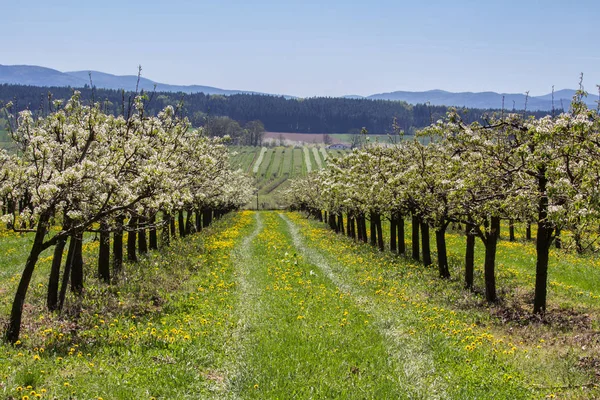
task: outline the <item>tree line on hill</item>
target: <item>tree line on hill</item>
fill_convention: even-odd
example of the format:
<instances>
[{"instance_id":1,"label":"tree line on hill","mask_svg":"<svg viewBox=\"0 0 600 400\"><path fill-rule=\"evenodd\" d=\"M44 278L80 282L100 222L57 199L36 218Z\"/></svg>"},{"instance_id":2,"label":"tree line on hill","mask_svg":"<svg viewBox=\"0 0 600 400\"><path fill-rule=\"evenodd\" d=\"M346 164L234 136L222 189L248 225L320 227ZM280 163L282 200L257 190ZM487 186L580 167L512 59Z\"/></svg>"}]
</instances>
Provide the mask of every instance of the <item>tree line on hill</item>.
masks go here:
<instances>
[{"instance_id":1,"label":"tree line on hill","mask_svg":"<svg viewBox=\"0 0 600 400\"><path fill-rule=\"evenodd\" d=\"M155 115L168 105L178 107L179 113L188 118L193 126L198 127L212 124L220 133L229 122L218 118L227 117L237 122L240 126L226 126L225 129L236 133L239 144L251 144L256 142L256 124L245 125L252 121L261 121L266 131L301 133L343 133L358 129L366 128L369 133L381 134L393 132L394 120L397 127L408 133L427 126L445 116L450 107L421 104L413 105L397 101L319 97L301 99L251 94L239 94L227 96L198 93L191 94L163 92L156 92L149 95L150 100L147 105L147 113ZM74 89L67 87L44 87L2 84L0 88L0 104L12 101L17 111L28 109L43 115L52 111L51 99L69 99ZM102 104L103 111L108 114L125 115L131 107L127 99L134 98L134 93L116 90L91 88L87 87L80 89L82 100L93 100ZM466 123L484 121L488 115L501 112L501 110L467 109L461 111L461 116ZM536 111L525 114L540 118L551 112ZM253 132L244 132L245 129Z\"/></svg>"}]
</instances>

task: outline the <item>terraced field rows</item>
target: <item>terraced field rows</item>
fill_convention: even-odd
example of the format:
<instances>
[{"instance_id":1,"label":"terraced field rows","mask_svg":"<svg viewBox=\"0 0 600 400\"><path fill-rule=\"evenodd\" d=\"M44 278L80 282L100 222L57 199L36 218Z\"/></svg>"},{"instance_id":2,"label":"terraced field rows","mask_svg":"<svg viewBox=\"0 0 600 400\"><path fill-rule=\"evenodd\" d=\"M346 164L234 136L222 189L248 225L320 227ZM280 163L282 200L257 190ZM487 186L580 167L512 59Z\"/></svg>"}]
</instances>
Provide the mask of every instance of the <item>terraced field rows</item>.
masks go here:
<instances>
[{"instance_id":1,"label":"terraced field rows","mask_svg":"<svg viewBox=\"0 0 600 400\"><path fill-rule=\"evenodd\" d=\"M323 146L284 147L282 146L269 148L265 147L237 146L232 148L232 163L234 167L239 168L255 177L258 191L260 208L279 208L284 205L281 199L281 194L289 184L288 180L295 177L304 175L312 171L320 169L326 166L328 157L341 157L347 152L343 150L328 150ZM256 208L256 199L246 207L249 208Z\"/></svg>"}]
</instances>

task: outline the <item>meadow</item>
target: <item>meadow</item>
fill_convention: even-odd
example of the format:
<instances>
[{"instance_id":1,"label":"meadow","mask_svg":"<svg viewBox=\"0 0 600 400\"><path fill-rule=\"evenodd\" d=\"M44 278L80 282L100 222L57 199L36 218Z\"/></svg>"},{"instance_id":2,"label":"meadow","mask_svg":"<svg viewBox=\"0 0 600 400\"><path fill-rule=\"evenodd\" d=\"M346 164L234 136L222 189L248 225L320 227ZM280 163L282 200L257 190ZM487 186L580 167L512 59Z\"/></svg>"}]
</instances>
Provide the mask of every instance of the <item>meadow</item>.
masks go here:
<instances>
[{"instance_id":1,"label":"meadow","mask_svg":"<svg viewBox=\"0 0 600 400\"><path fill-rule=\"evenodd\" d=\"M0 397L16 399L51 398L95 399L242 398L405 398L494 399L543 398L591 399L600 396L600 284L600 261L593 255L580 256L560 250L552 250L548 314L543 318L533 318L529 312L535 246L517 234L517 242L500 241L498 256L499 303L489 306L482 295L482 246L477 246L475 292L464 291L461 276L464 235L456 230L448 233L452 278L449 282L438 279L436 268L426 268L412 260L353 241L298 213L244 211L228 214L211 227L142 258L139 263L127 264L115 285L107 286L94 278L97 242L91 233L85 239L86 292L83 298L68 297L68 306L61 316L45 311L45 282L52 254L44 254L33 281L28 301L22 338L15 346L0 344ZM3 230L1 235L0 323L4 324L31 237Z\"/></svg>"}]
</instances>

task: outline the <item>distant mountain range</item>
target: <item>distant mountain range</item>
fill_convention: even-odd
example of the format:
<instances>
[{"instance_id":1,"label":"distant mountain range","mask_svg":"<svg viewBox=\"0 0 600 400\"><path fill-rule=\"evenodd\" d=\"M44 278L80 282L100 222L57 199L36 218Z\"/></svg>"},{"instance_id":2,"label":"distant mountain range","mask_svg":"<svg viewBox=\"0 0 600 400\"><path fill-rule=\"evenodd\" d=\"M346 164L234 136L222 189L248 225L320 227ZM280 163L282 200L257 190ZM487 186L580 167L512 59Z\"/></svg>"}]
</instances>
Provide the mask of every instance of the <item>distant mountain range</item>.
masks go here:
<instances>
[{"instance_id":1,"label":"distant mountain range","mask_svg":"<svg viewBox=\"0 0 600 400\"><path fill-rule=\"evenodd\" d=\"M38 66L18 65L12 66L0 65L0 84L16 84L47 87L56 86L70 86L75 88L90 84L90 73L93 85L99 88L131 91L135 91L138 77L134 75L119 76L97 71L80 71L62 72L52 69ZM208 86L194 85L171 85L157 82L141 77L138 89L146 91L153 91L156 84L156 91L173 92L196 93L227 95L244 93L249 94L263 94L258 92L235 90L227 90Z\"/></svg>"},{"instance_id":2,"label":"distant mountain range","mask_svg":"<svg viewBox=\"0 0 600 400\"><path fill-rule=\"evenodd\" d=\"M519 94L488 92L464 92L456 93L439 90L433 90L421 92L415 92L399 91L387 93L376 94L366 97L372 99L392 100L405 101L410 104L420 104L428 102L433 105L440 105L472 108L489 109L487 108L512 110L513 108L517 110L523 110L527 101L527 109L532 111L541 110L563 109L568 110L572 99L577 91L570 89L565 89L554 92L554 103L552 100L552 93L541 96L529 96L529 98L524 94ZM590 94L585 100L588 106L596 109L597 105L598 95Z\"/></svg>"},{"instance_id":3,"label":"distant mountain range","mask_svg":"<svg viewBox=\"0 0 600 400\"><path fill-rule=\"evenodd\" d=\"M137 75L118 76L96 71L83 71L61 72L53 69L37 66L18 65L12 66L0 65L0 84L16 84L36 86L59 86L82 87L90 82L89 73L93 83L97 88L135 90L137 82ZM525 106L526 98L525 94L518 94L487 92L466 92L456 93L439 90L432 90L420 92L398 91L367 96L349 95L343 98L381 100L404 101L410 104L418 104L429 103L433 105L438 105L487 109L501 109L504 101L504 108L508 110L516 109L521 111ZM156 85L156 91L212 94L229 95L244 93L249 94L268 94L259 92L221 89L215 87L196 85L171 85L157 82L144 78L140 78L139 88L149 92L153 90ZM530 96L527 100L527 110L552 110L553 104L555 109L568 108L575 91L570 89L565 89L554 92L554 105L551 93L541 96ZM590 94L585 101L589 107L597 107L598 94ZM294 96L284 96L290 99Z\"/></svg>"}]
</instances>

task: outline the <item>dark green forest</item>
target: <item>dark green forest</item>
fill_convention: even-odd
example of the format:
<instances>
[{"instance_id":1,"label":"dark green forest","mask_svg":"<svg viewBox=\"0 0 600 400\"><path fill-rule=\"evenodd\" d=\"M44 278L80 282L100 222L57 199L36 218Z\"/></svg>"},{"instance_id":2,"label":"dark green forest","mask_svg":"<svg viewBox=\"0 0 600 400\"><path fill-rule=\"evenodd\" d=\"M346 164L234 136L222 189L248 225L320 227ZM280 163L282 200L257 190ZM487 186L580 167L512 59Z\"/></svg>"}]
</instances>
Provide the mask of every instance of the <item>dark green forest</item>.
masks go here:
<instances>
[{"instance_id":1,"label":"dark green forest","mask_svg":"<svg viewBox=\"0 0 600 400\"><path fill-rule=\"evenodd\" d=\"M288 99L282 96L247 94L239 94L227 96L200 93L190 94L166 92L147 93L146 111L155 114L169 104L179 108L179 112L188 117L195 127L204 126L213 118L227 116L243 125L251 121L261 121L267 131L305 133L345 133L365 127L370 133L379 134L392 132L395 119L398 128L410 133L416 129L422 128L445 115L448 107L442 106L430 106L425 104L411 105L404 102L380 100L318 97L301 99ZM43 87L2 84L0 88L0 105L12 102L16 111L27 109L44 114L52 110L51 99L69 99L74 89L67 87ZM135 93L86 87L78 88L84 100L101 102L106 112L116 114L127 113ZM467 109L462 111L465 122L484 121L486 116L502 110ZM548 111L527 113L538 117L548 114Z\"/></svg>"}]
</instances>

